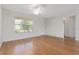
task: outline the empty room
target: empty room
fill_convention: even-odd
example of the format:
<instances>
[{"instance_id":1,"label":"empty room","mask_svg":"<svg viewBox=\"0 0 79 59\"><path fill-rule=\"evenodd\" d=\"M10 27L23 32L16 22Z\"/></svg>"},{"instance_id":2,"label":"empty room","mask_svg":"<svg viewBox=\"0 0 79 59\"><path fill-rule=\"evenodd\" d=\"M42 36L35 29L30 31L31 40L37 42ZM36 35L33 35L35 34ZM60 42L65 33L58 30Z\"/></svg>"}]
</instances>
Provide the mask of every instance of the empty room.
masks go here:
<instances>
[{"instance_id":1,"label":"empty room","mask_svg":"<svg viewBox=\"0 0 79 59\"><path fill-rule=\"evenodd\" d=\"M0 55L79 55L79 4L0 4Z\"/></svg>"}]
</instances>

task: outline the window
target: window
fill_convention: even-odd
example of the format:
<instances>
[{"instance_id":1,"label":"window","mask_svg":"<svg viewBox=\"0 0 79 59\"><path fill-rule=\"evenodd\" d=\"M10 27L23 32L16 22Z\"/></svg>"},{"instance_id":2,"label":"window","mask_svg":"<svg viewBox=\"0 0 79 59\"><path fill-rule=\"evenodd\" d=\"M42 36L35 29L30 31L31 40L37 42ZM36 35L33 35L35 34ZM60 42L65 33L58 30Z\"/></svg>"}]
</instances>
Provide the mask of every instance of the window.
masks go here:
<instances>
[{"instance_id":1,"label":"window","mask_svg":"<svg viewBox=\"0 0 79 59\"><path fill-rule=\"evenodd\" d=\"M31 32L32 31L32 27L33 23L32 20L20 18L15 18L15 30L17 33L22 32Z\"/></svg>"}]
</instances>

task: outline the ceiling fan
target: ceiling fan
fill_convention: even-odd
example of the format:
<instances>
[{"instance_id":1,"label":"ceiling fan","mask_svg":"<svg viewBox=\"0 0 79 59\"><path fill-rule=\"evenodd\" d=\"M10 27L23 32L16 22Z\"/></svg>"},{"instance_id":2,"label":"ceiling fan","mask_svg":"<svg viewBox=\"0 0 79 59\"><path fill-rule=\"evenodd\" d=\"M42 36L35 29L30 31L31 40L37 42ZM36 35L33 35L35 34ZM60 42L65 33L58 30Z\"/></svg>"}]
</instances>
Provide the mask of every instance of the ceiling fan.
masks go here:
<instances>
[{"instance_id":1,"label":"ceiling fan","mask_svg":"<svg viewBox=\"0 0 79 59\"><path fill-rule=\"evenodd\" d=\"M46 6L46 4L38 4L36 5L32 5L31 9L33 12L33 14L38 15L41 13L42 13L42 11Z\"/></svg>"}]
</instances>

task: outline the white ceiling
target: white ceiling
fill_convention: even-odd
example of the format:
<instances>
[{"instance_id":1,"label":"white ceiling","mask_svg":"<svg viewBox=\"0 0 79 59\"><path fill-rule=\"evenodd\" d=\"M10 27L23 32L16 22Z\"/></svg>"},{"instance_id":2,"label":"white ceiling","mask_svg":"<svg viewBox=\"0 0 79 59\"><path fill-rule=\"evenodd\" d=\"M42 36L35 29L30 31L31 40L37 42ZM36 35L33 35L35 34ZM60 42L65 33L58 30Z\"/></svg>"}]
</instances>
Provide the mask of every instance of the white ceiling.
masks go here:
<instances>
[{"instance_id":1,"label":"white ceiling","mask_svg":"<svg viewBox=\"0 0 79 59\"><path fill-rule=\"evenodd\" d=\"M43 5L39 4L41 5L37 5L40 6L43 8L39 11L41 11L40 16L45 17L52 17L65 15L71 13L73 13L79 10L79 5L77 4L44 4L46 5L42 4ZM30 4L4 4L3 7L4 9L8 9L14 11L25 13L30 14L34 14L31 12L33 12L31 8L35 6L36 6L36 5Z\"/></svg>"}]
</instances>

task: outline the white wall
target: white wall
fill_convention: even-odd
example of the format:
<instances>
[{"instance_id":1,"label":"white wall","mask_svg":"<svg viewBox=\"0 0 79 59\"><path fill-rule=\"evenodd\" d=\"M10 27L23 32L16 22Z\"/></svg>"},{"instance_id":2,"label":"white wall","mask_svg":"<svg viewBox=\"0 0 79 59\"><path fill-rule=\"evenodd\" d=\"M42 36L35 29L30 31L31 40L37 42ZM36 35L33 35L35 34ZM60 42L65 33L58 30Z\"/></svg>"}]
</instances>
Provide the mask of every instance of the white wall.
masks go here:
<instances>
[{"instance_id":1,"label":"white wall","mask_svg":"<svg viewBox=\"0 0 79 59\"><path fill-rule=\"evenodd\" d=\"M3 42L6 41L8 41L20 39L32 37L43 35L49 35L59 37L64 38L64 26L63 15L62 17L58 17L46 19L40 17L34 16L30 16L26 14L22 13L15 12L8 10L2 10L4 12L1 12L1 7L0 8L0 41L2 36L1 35L2 33L3 35ZM19 33L15 33L14 28L14 18L18 16L24 17L28 18L27 17L32 19L34 23L33 26L33 32ZM76 36L76 40L79 40L79 14L74 14L76 15L75 26L75 33L76 31L75 36ZM1 22L1 14L1 13L4 13L2 14L3 16L2 20L3 19ZM3 29L4 30L1 29L2 27ZM72 36L74 36L73 34ZM1 24L2 23L2 26Z\"/></svg>"},{"instance_id":2,"label":"white wall","mask_svg":"<svg viewBox=\"0 0 79 59\"><path fill-rule=\"evenodd\" d=\"M53 36L62 37L63 39L64 35L63 37L64 33L64 25L62 17L60 17L52 19L45 19L40 17L34 16L30 16L26 14L22 13L15 12L8 10L3 9L3 42L6 41L8 41L20 39L32 37L43 35L49 35ZM20 33L16 33L14 29L15 28L14 24L15 26L14 21L15 21L14 18L16 17L20 16L18 17L22 16L20 17L26 17L27 19L27 17L32 19L33 21L33 31L31 32Z\"/></svg>"},{"instance_id":3,"label":"white wall","mask_svg":"<svg viewBox=\"0 0 79 59\"><path fill-rule=\"evenodd\" d=\"M64 27L65 29L64 30L64 34L65 36L74 38L75 36L75 16L69 16L65 18L64 21L64 25L65 23Z\"/></svg>"},{"instance_id":4,"label":"white wall","mask_svg":"<svg viewBox=\"0 0 79 59\"><path fill-rule=\"evenodd\" d=\"M6 41L8 41L20 39L32 37L43 35L49 35L59 37L64 38L64 25L63 16L61 17L57 17L49 19L45 19L40 17L34 16L30 16L24 13L12 12L14 11L7 10L3 10L3 15L2 13L3 17L2 23L3 27L2 25L3 29L3 42ZM33 25L33 32L19 33L15 33L14 28L14 18L18 16L24 17L28 18L27 17L32 19L34 24ZM79 31L78 33L79 29L79 20L78 20L79 18L79 14L77 14L76 19L76 40L79 40ZM0 30L1 32L1 27Z\"/></svg>"},{"instance_id":5,"label":"white wall","mask_svg":"<svg viewBox=\"0 0 79 59\"><path fill-rule=\"evenodd\" d=\"M46 29L46 34L49 35L59 37L64 38L64 25L63 18L61 17L56 17L56 18L45 20L47 21L46 24L47 28Z\"/></svg>"},{"instance_id":6,"label":"white wall","mask_svg":"<svg viewBox=\"0 0 79 59\"><path fill-rule=\"evenodd\" d=\"M34 16L29 16L26 14L15 12L8 10L3 10L3 38L4 40L2 41L9 41L13 40L26 38L30 37L41 36L39 35L44 35L44 22L43 18L38 17ZM33 21L33 32L32 32L28 33L30 32L22 33L15 33L14 28L14 18L18 16L24 17L28 18L27 17L32 19Z\"/></svg>"},{"instance_id":7,"label":"white wall","mask_svg":"<svg viewBox=\"0 0 79 59\"><path fill-rule=\"evenodd\" d=\"M76 13L76 17L75 26L75 30L76 34L75 32L76 40L79 41L79 12L77 15Z\"/></svg>"},{"instance_id":8,"label":"white wall","mask_svg":"<svg viewBox=\"0 0 79 59\"><path fill-rule=\"evenodd\" d=\"M1 48L2 40L2 8L0 4L0 46Z\"/></svg>"}]
</instances>

